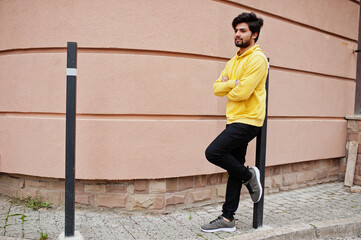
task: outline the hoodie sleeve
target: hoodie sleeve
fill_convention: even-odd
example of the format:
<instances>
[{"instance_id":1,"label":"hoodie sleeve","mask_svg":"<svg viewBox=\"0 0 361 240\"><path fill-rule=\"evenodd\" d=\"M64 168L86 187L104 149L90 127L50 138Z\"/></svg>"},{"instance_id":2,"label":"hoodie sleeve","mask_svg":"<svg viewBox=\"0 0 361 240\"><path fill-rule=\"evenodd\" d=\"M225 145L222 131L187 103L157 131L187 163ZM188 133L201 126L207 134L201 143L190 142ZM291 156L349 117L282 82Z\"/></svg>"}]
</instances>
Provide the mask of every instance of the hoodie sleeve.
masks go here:
<instances>
[{"instance_id":1,"label":"hoodie sleeve","mask_svg":"<svg viewBox=\"0 0 361 240\"><path fill-rule=\"evenodd\" d=\"M226 94L228 99L232 101L240 101L247 100L252 94L265 74L267 74L267 62L265 58L259 55L257 55L253 58L252 58L250 62L249 62L245 72L240 80L239 84L231 90Z\"/></svg>"},{"instance_id":2,"label":"hoodie sleeve","mask_svg":"<svg viewBox=\"0 0 361 240\"><path fill-rule=\"evenodd\" d=\"M224 96L231 90L235 87L235 84L236 80L231 80L231 79L226 82L222 82L222 78L223 76L227 76L229 77L228 71L227 70L229 65L232 60L229 60L225 68L222 72L220 76L215 82L213 86L213 91L216 96L222 97Z\"/></svg>"}]
</instances>

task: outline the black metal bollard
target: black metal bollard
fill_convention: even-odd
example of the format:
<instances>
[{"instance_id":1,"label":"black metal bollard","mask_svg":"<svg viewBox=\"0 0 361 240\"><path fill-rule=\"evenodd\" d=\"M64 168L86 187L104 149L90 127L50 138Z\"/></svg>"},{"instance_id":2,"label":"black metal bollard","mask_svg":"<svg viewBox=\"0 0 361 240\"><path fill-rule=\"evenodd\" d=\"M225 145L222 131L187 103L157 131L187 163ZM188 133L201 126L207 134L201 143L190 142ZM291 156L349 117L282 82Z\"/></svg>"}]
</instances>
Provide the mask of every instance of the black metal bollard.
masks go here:
<instances>
[{"instance_id":1,"label":"black metal bollard","mask_svg":"<svg viewBox=\"0 0 361 240\"><path fill-rule=\"evenodd\" d=\"M76 88L77 84L76 80L77 74L77 42L67 42L67 84L66 107L66 163L65 186L65 237L74 237L75 213L74 209L75 203L75 157L76 135Z\"/></svg>"},{"instance_id":2,"label":"black metal bollard","mask_svg":"<svg viewBox=\"0 0 361 240\"><path fill-rule=\"evenodd\" d=\"M260 171L260 179L263 190L263 194L261 200L257 203L254 204L253 213L253 228L257 229L257 228L262 226L263 224L264 197L265 170L266 154L266 149L267 129L267 125L268 105L269 73L268 73L265 86L267 95L266 96L266 112L265 117L264 124L258 136L257 135L256 152L256 166ZM268 61L269 63L269 58Z\"/></svg>"}]
</instances>

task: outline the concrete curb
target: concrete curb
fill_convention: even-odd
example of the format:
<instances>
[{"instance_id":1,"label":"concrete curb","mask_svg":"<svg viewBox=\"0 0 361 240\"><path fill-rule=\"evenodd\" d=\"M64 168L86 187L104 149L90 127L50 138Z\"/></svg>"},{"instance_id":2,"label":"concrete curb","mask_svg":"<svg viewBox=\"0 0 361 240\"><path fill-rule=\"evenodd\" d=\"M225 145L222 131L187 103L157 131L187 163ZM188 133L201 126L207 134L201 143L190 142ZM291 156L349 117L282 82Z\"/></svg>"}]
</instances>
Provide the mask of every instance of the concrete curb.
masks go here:
<instances>
[{"instance_id":1,"label":"concrete curb","mask_svg":"<svg viewBox=\"0 0 361 240\"><path fill-rule=\"evenodd\" d=\"M28 239L20 238L14 238L10 237L0 236L0 240L26 240Z\"/></svg>"},{"instance_id":2,"label":"concrete curb","mask_svg":"<svg viewBox=\"0 0 361 240\"><path fill-rule=\"evenodd\" d=\"M317 222L306 224L291 225L286 227L272 228L268 226L263 226L263 227L252 232L238 235L233 237L227 238L227 240L301 240L320 239L324 239L328 237L347 236L360 236L361 232L361 217L350 218L337 220ZM23 238L14 238L10 237L0 236L0 240L27 240Z\"/></svg>"},{"instance_id":3,"label":"concrete curb","mask_svg":"<svg viewBox=\"0 0 361 240\"><path fill-rule=\"evenodd\" d=\"M353 218L343 219L339 220L323 222L318 223L320 224L315 224L316 228L316 233L319 238L324 238L332 236L360 236L361 232L361 217L355 217Z\"/></svg>"},{"instance_id":4,"label":"concrete curb","mask_svg":"<svg viewBox=\"0 0 361 240\"><path fill-rule=\"evenodd\" d=\"M350 218L337 220L318 222L307 224L291 225L291 226L276 228L272 228L265 226L250 233L243 234L226 239L233 240L291 240L293 239L298 240L323 239L328 237L337 236L359 236L361 233L361 217Z\"/></svg>"}]
</instances>

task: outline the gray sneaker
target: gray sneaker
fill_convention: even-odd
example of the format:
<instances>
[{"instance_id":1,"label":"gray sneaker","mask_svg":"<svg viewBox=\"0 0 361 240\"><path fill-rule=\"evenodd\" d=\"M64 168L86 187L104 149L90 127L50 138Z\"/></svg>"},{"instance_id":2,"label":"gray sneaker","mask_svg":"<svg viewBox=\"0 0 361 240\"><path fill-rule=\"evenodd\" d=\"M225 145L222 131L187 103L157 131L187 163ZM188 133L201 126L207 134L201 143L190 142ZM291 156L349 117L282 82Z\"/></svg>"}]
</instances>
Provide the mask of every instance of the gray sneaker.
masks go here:
<instances>
[{"instance_id":1,"label":"gray sneaker","mask_svg":"<svg viewBox=\"0 0 361 240\"><path fill-rule=\"evenodd\" d=\"M218 218L212 221L208 224L201 226L201 230L205 232L216 232L221 231L232 232L236 230L235 224L235 220L234 219L230 222L225 221L223 217L221 216L218 217Z\"/></svg>"},{"instance_id":2,"label":"gray sneaker","mask_svg":"<svg viewBox=\"0 0 361 240\"><path fill-rule=\"evenodd\" d=\"M247 188L251 196L252 201L255 203L259 202L262 196L262 187L260 181L260 173L258 168L257 167L253 167L248 170L252 173L252 178L243 184L247 187Z\"/></svg>"}]
</instances>

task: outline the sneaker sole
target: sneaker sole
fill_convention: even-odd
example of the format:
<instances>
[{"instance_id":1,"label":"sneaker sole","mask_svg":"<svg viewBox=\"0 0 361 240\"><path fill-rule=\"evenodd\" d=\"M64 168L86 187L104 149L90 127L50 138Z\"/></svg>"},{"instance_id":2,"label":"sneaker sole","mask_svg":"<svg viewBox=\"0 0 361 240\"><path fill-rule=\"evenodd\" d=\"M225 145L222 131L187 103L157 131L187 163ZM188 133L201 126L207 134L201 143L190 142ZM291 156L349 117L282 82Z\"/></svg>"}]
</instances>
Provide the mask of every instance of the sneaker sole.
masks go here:
<instances>
[{"instance_id":1,"label":"sneaker sole","mask_svg":"<svg viewBox=\"0 0 361 240\"><path fill-rule=\"evenodd\" d=\"M221 231L228 232L232 232L236 230L236 227L232 227L234 228L221 228L209 230L204 229L200 228L202 231L210 233L215 232Z\"/></svg>"},{"instance_id":2,"label":"sneaker sole","mask_svg":"<svg viewBox=\"0 0 361 240\"><path fill-rule=\"evenodd\" d=\"M255 202L253 203L255 203L259 202L262 197L263 192L261 183L260 182L260 172L258 168L257 167L253 167L254 171L255 170L257 182L260 190L260 195L257 201Z\"/></svg>"}]
</instances>

